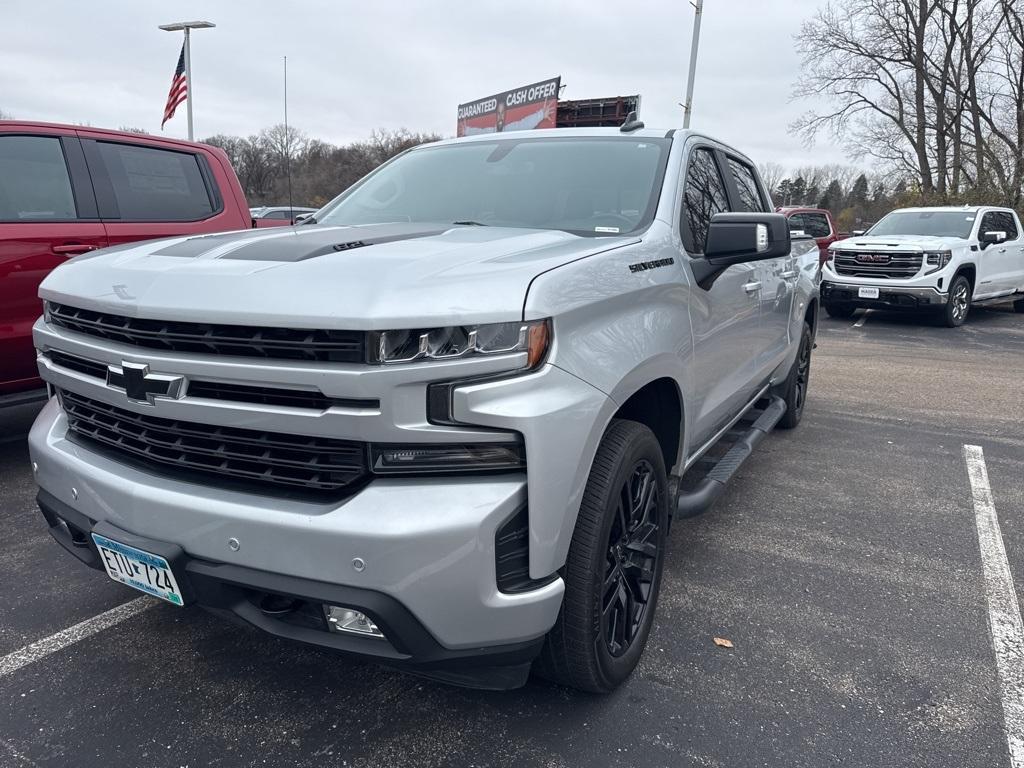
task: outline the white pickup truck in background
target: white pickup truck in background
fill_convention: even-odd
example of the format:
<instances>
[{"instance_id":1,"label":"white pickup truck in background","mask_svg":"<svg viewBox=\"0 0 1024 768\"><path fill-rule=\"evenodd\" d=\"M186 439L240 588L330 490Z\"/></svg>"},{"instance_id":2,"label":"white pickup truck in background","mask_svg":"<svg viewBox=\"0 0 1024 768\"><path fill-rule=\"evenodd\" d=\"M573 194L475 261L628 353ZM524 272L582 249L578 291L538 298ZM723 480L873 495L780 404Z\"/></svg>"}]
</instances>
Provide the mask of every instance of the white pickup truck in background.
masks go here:
<instances>
[{"instance_id":1,"label":"white pickup truck in background","mask_svg":"<svg viewBox=\"0 0 1024 768\"><path fill-rule=\"evenodd\" d=\"M823 305L831 317L850 317L857 308L899 309L930 309L939 313L949 327L962 325L972 304L1013 301L1017 312L1024 312L1024 242L1020 220L1013 209L989 207L934 207L899 209L888 214L863 235L834 243L823 266L821 292Z\"/></svg>"}]
</instances>

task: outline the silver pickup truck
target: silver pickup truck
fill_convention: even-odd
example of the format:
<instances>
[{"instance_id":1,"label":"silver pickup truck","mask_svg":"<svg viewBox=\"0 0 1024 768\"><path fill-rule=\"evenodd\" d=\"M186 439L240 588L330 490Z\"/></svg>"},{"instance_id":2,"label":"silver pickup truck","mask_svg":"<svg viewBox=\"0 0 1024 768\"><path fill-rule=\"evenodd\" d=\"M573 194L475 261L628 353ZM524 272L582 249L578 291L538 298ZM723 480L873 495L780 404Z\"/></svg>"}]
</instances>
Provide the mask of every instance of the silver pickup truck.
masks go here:
<instances>
[{"instance_id":1,"label":"silver pickup truck","mask_svg":"<svg viewBox=\"0 0 1024 768\"><path fill-rule=\"evenodd\" d=\"M556 681L590 691L611 691L636 667L652 625L672 518L707 510L745 457L774 426L795 427L803 410L818 309L818 253L813 239L792 239L748 157L697 132L650 130L633 121L618 129L564 129L481 136L416 147L377 169L299 226L174 239L110 248L70 260L42 283L45 313L33 329L40 371L53 395L30 433L40 508L56 540L78 559L119 581L179 606L199 605L285 638L348 652L456 683L496 688L521 686L532 667Z\"/></svg>"}]
</instances>

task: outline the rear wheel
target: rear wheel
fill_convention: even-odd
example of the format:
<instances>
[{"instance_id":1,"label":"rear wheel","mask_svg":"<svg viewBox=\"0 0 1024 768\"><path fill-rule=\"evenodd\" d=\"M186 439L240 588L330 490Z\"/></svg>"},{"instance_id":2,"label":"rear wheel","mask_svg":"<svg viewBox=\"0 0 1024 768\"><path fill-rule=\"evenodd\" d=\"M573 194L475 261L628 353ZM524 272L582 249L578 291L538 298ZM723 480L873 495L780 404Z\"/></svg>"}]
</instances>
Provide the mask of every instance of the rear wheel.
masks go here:
<instances>
[{"instance_id":1,"label":"rear wheel","mask_svg":"<svg viewBox=\"0 0 1024 768\"><path fill-rule=\"evenodd\" d=\"M810 325L805 322L803 328L798 354L779 394L786 402L787 410L778 423L779 428L791 429L797 426L801 420L809 384L811 357L811 353L813 346L813 332Z\"/></svg>"},{"instance_id":2,"label":"rear wheel","mask_svg":"<svg viewBox=\"0 0 1024 768\"><path fill-rule=\"evenodd\" d=\"M846 319L852 317L856 309L855 306L847 304L837 304L825 302L824 307L829 316L836 319Z\"/></svg>"},{"instance_id":3,"label":"rear wheel","mask_svg":"<svg viewBox=\"0 0 1024 768\"><path fill-rule=\"evenodd\" d=\"M971 289L969 280L964 275L958 275L954 279L950 287L946 304L942 316L944 323L947 327L957 327L963 324L969 311L971 299Z\"/></svg>"},{"instance_id":4,"label":"rear wheel","mask_svg":"<svg viewBox=\"0 0 1024 768\"><path fill-rule=\"evenodd\" d=\"M641 657L653 621L662 573L668 517L668 490L662 450L652 431L640 423L614 419L603 438L591 469L564 570L565 590L562 607L537 662L537 672L556 682L594 693L610 692L629 676Z\"/></svg>"}]
</instances>

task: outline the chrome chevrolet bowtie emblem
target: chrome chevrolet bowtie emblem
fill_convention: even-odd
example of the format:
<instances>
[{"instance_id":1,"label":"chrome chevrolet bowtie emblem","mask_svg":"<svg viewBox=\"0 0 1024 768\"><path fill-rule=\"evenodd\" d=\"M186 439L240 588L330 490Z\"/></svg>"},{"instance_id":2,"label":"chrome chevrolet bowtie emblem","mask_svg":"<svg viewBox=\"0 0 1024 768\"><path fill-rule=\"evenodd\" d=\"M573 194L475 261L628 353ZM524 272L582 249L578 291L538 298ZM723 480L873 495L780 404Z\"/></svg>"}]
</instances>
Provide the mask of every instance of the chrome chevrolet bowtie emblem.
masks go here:
<instances>
[{"instance_id":1,"label":"chrome chevrolet bowtie emblem","mask_svg":"<svg viewBox=\"0 0 1024 768\"><path fill-rule=\"evenodd\" d=\"M163 397L175 399L181 396L184 380L183 376L167 375L150 373L148 365L124 361L120 366L109 365L107 369L106 382L108 386L124 390L128 398L135 401L154 403L155 397Z\"/></svg>"}]
</instances>

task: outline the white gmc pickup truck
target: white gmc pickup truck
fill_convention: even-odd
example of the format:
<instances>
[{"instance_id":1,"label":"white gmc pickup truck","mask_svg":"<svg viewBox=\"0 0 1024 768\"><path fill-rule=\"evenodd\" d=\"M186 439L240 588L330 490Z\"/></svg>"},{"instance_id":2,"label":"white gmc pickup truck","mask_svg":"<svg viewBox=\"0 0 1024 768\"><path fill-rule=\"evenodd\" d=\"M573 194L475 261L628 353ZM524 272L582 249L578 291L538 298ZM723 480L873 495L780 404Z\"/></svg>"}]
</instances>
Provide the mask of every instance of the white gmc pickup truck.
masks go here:
<instances>
[{"instance_id":1,"label":"white gmc pickup truck","mask_svg":"<svg viewBox=\"0 0 1024 768\"><path fill-rule=\"evenodd\" d=\"M1024 312L1024 240L1019 219L1013 209L986 207L933 207L895 210L883 218L864 235L834 243L823 266L821 292L823 305L831 317L850 317L857 308L904 309L931 309L941 314L945 324L951 327L962 325L972 304L1013 301L1017 312Z\"/></svg>"}]
</instances>

